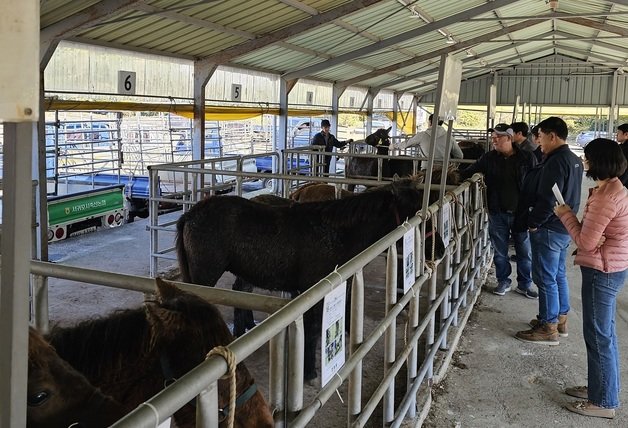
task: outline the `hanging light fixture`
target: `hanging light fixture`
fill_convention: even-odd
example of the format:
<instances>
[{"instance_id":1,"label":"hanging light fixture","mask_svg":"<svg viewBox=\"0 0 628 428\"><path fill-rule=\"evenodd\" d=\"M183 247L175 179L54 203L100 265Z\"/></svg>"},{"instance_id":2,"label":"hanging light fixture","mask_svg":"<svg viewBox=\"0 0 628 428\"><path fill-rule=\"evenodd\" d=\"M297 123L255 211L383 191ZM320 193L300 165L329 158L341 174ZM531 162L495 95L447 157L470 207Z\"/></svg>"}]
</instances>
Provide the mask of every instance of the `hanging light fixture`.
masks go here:
<instances>
[{"instance_id":1,"label":"hanging light fixture","mask_svg":"<svg viewBox=\"0 0 628 428\"><path fill-rule=\"evenodd\" d=\"M556 11L556 10L558 7L558 0L547 0L547 2L549 5L550 9L552 9L552 11Z\"/></svg>"},{"instance_id":2,"label":"hanging light fixture","mask_svg":"<svg viewBox=\"0 0 628 428\"><path fill-rule=\"evenodd\" d=\"M456 43L456 42L451 35L450 33L447 37L446 43L448 44L452 44Z\"/></svg>"}]
</instances>

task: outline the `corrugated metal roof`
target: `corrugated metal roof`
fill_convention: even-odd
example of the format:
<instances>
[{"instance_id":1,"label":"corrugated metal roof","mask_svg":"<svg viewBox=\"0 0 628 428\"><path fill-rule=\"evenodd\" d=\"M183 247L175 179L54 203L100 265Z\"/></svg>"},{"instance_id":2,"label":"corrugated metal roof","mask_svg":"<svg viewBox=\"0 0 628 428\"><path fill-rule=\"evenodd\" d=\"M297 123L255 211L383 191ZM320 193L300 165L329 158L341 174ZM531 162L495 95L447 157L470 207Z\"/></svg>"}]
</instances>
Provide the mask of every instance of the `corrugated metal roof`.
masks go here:
<instances>
[{"instance_id":1,"label":"corrugated metal roof","mask_svg":"<svg viewBox=\"0 0 628 428\"><path fill-rule=\"evenodd\" d=\"M289 78L304 78L398 91L427 88L438 79L439 56L450 53L464 62L463 78L467 79L494 71L507 70L519 64L558 54L588 63L623 69L628 57L624 39L628 34L628 6L625 1L587 0L560 0L554 13L545 0L476 0L454 1L430 0L363 0L359 2L344 0L227 0L221 1L181 0L109 0L103 1L41 0L41 27L44 40L68 39L99 45L199 60L281 74Z\"/></svg>"}]
</instances>

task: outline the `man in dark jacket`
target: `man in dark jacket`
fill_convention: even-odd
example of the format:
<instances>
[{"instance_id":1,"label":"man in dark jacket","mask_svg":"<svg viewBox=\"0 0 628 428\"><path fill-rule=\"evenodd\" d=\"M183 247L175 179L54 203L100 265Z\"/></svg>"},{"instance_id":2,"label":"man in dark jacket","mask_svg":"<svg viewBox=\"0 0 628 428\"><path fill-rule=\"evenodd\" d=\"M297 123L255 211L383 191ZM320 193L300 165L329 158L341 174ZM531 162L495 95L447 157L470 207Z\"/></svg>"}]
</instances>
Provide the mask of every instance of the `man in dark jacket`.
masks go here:
<instances>
[{"instance_id":1,"label":"man in dark jacket","mask_svg":"<svg viewBox=\"0 0 628 428\"><path fill-rule=\"evenodd\" d=\"M628 122L617 127L616 139L619 144L622 151L628 161ZM623 182L624 186L628 188L628 168L621 177L618 178Z\"/></svg>"},{"instance_id":2,"label":"man in dark jacket","mask_svg":"<svg viewBox=\"0 0 628 428\"><path fill-rule=\"evenodd\" d=\"M353 140L348 140L344 142L338 141L334 135L330 133L330 129L331 125L328 119L323 119L321 122L321 131L313 136L311 144L314 145L325 146L325 152L330 153L333 151L333 147L342 148L347 144L352 142ZM325 175L329 174L330 165L331 161L331 155L326 155L324 158L324 171Z\"/></svg>"},{"instance_id":3,"label":"man in dark jacket","mask_svg":"<svg viewBox=\"0 0 628 428\"><path fill-rule=\"evenodd\" d=\"M513 227L518 200L525 174L536 164L536 160L530 151L522 150L513 140L514 133L510 125L501 123L489 130L494 149L485 154L473 164L461 172L462 178L467 178L478 172L484 174L487 191L489 218L489 233L494 252L494 263L498 284L493 293L502 296L511 289L511 281L510 277L512 270L508 253L508 246L511 232L514 240L517 269L517 292L531 299L537 298L538 294L532 290L531 265L531 254L530 243L527 231L515 232Z\"/></svg>"},{"instance_id":4,"label":"man in dark jacket","mask_svg":"<svg viewBox=\"0 0 628 428\"><path fill-rule=\"evenodd\" d=\"M518 213L518 224L529 229L532 254L532 277L539 290L539 312L537 318L529 322L533 329L517 332L515 338L527 342L554 345L559 345L558 337L567 335L566 326L567 314L570 308L569 301L569 291L566 273L566 262L567 248L570 243L570 236L560 220L555 215L553 209L557 201L552 189L555 185L563 196L565 202L576 213L580 205L583 165L579 157L572 152L566 142L568 131L566 123L558 117L550 117L539 123L539 140L544 158L540 165L529 172L525 178Z\"/></svg>"},{"instance_id":5,"label":"man in dark jacket","mask_svg":"<svg viewBox=\"0 0 628 428\"><path fill-rule=\"evenodd\" d=\"M534 140L534 138L531 132L529 132L529 128L526 122L513 122L510 126L513 130L514 134L513 141L518 145L520 149L531 152L535 155L537 162L541 162L541 155L539 146Z\"/></svg>"}]
</instances>

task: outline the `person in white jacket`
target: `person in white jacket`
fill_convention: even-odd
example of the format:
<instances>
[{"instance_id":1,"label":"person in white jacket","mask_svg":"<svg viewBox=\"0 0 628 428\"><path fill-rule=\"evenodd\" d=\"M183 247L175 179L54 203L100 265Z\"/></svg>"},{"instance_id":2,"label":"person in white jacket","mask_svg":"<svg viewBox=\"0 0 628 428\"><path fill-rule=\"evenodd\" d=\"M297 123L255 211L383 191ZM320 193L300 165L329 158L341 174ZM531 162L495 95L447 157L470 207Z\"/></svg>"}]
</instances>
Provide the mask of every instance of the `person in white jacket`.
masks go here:
<instances>
[{"instance_id":1,"label":"person in white jacket","mask_svg":"<svg viewBox=\"0 0 628 428\"><path fill-rule=\"evenodd\" d=\"M428 157L430 150L430 145L432 129L433 113L428 118L429 125L428 129L417 134L405 141L391 144L390 148L401 150L414 146L418 146L419 150L419 156ZM439 120L436 130L435 148L434 157L435 165L442 161L444 157L447 137L447 131L442 127L443 121ZM450 154L450 158L462 159L463 155L462 151L454 139L452 137ZM422 161L421 169L426 169L428 162Z\"/></svg>"}]
</instances>

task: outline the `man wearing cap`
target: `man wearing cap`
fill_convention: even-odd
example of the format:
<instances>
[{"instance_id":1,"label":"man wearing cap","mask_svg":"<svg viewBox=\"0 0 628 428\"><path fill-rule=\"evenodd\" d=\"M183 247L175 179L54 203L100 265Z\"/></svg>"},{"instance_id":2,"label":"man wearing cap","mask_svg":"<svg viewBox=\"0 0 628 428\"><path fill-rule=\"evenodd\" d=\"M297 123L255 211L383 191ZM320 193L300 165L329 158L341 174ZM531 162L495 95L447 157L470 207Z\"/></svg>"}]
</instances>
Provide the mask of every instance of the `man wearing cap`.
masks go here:
<instances>
[{"instance_id":1,"label":"man wearing cap","mask_svg":"<svg viewBox=\"0 0 628 428\"><path fill-rule=\"evenodd\" d=\"M389 146L390 150L395 149L402 150L412 146L418 146L420 155L426 157L430 154L431 140L433 117L432 113L428 119L428 129L417 134L405 141L397 143L393 143ZM436 129L434 161L442 161L444 158L447 139L447 132L442 126L444 121L440 120ZM463 159L463 153L454 139L452 139L450 153L451 158ZM428 161L422 161L421 168L426 170Z\"/></svg>"},{"instance_id":2,"label":"man wearing cap","mask_svg":"<svg viewBox=\"0 0 628 428\"><path fill-rule=\"evenodd\" d=\"M537 317L529 322L533 329L516 332L515 337L521 341L549 345L558 345L560 336L567 337L567 314L570 309L566 265L567 249L571 240L570 235L553 210L557 200L552 189L555 184L566 202L576 214L580 206L583 169L583 164L579 157L572 152L566 142L568 131L567 125L560 117L550 117L538 123L539 141L543 155L543 162L528 172L524 181L517 215L516 230L528 229L532 252L532 277L539 290L539 309Z\"/></svg>"},{"instance_id":3,"label":"man wearing cap","mask_svg":"<svg viewBox=\"0 0 628 428\"><path fill-rule=\"evenodd\" d=\"M620 146L624 155L628 160L628 123L625 123L617 127L616 139ZM624 186L628 188L628 168L621 177L618 178L623 182Z\"/></svg>"},{"instance_id":4,"label":"man wearing cap","mask_svg":"<svg viewBox=\"0 0 628 428\"><path fill-rule=\"evenodd\" d=\"M517 292L531 299L536 299L539 295L532 289L531 266L531 254L530 243L527 231L514 232L513 226L520 193L525 175L536 163L536 159L531 152L522 150L513 140L514 133L512 128L507 124L501 123L490 129L493 149L488 152L461 173L462 178L467 178L476 173L484 174L487 191L487 200L489 215L489 234L494 251L494 261L497 280L498 284L493 293L502 296L511 289L511 281L510 277L512 270L508 253L509 238L512 234L514 240L517 269Z\"/></svg>"},{"instance_id":5,"label":"man wearing cap","mask_svg":"<svg viewBox=\"0 0 628 428\"><path fill-rule=\"evenodd\" d=\"M325 147L325 152L330 153L333 151L333 147L341 148L354 140L350 139L344 142L340 142L334 135L330 133L330 129L331 125L329 120L323 119L321 122L321 131L314 135L312 139L311 144ZM331 162L331 155L326 155L324 158L324 173L328 176Z\"/></svg>"}]
</instances>

